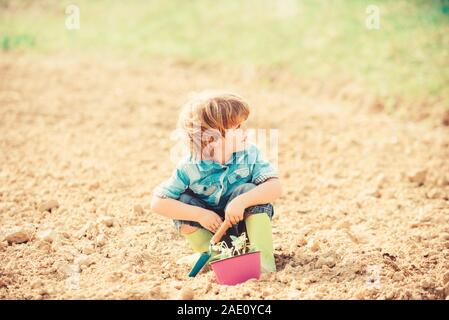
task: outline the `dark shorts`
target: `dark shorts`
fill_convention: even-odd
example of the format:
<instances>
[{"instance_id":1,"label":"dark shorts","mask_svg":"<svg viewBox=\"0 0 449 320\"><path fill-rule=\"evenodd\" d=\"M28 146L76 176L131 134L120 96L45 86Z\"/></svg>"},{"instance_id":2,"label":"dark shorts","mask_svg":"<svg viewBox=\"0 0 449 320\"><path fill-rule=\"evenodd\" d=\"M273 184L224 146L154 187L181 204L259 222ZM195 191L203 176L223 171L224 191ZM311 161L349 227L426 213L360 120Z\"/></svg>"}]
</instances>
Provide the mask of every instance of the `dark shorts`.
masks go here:
<instances>
[{"instance_id":1,"label":"dark shorts","mask_svg":"<svg viewBox=\"0 0 449 320\"><path fill-rule=\"evenodd\" d=\"M231 194L228 199L226 203L216 208L213 208L209 206L203 201L195 196L192 192L189 191L182 193L178 201L191 205L197 206L211 210L218 214L224 220L226 205L233 199L239 195L248 191L256 187L256 185L252 183L246 183L236 187ZM245 217L252 214L266 213L271 220L274 214L274 209L271 203L267 203L253 206L246 208L244 213ZM182 224L186 224L194 227L203 228L199 223L195 221L181 220L173 220L175 228L179 231ZM240 221L237 225L235 225L229 230L228 234L240 235L241 233L246 231L246 229L244 221Z\"/></svg>"}]
</instances>

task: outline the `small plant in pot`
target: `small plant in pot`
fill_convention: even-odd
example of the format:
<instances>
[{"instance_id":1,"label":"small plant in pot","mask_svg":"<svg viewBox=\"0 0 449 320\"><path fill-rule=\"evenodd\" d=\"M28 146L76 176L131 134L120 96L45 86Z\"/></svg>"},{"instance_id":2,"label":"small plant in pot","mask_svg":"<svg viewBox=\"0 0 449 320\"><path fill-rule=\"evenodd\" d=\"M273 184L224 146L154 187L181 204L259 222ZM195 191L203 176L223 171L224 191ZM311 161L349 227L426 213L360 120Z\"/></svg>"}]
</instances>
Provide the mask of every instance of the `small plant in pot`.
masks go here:
<instances>
[{"instance_id":1,"label":"small plant in pot","mask_svg":"<svg viewBox=\"0 0 449 320\"><path fill-rule=\"evenodd\" d=\"M218 283L228 285L235 285L253 278L259 279L261 270L260 255L260 251L259 251L247 241L246 233L242 233L239 237L234 236L230 236L233 245L230 248L224 240L212 246L212 250L213 250L219 253L212 258L210 265L216 276Z\"/></svg>"}]
</instances>

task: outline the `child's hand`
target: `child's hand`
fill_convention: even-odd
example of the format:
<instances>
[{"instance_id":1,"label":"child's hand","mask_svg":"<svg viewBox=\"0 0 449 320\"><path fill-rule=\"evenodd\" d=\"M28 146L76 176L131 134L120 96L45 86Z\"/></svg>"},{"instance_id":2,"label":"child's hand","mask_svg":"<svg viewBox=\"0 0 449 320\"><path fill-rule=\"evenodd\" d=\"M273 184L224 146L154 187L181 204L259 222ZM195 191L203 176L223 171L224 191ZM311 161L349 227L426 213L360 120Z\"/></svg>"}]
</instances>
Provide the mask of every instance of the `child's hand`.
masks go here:
<instances>
[{"instance_id":1,"label":"child's hand","mask_svg":"<svg viewBox=\"0 0 449 320\"><path fill-rule=\"evenodd\" d=\"M211 210L209 210L205 209L204 213L201 214L201 216L198 221L203 227L209 230L214 233L216 232L222 223L222 220L220 216Z\"/></svg>"},{"instance_id":2,"label":"child's hand","mask_svg":"<svg viewBox=\"0 0 449 320\"><path fill-rule=\"evenodd\" d=\"M243 220L244 212L246 208L246 207L242 201L240 201L238 197L230 201L227 206L225 210L225 220L226 220L233 224L233 225L238 223L239 221Z\"/></svg>"}]
</instances>

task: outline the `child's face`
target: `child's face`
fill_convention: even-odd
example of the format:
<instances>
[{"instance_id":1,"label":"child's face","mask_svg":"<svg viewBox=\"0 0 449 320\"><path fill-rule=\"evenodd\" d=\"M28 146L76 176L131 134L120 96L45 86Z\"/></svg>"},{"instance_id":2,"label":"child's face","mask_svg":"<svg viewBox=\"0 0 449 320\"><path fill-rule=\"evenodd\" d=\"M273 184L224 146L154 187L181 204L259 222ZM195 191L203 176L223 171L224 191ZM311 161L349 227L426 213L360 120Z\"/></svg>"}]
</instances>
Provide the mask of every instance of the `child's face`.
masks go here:
<instances>
[{"instance_id":1,"label":"child's face","mask_svg":"<svg viewBox=\"0 0 449 320\"><path fill-rule=\"evenodd\" d=\"M232 153L244 150L247 146L247 138L248 138L247 134L246 129L243 128L243 122L240 123L240 124L232 128L226 130L226 136L222 139L222 143L224 144L227 151L229 150Z\"/></svg>"}]
</instances>

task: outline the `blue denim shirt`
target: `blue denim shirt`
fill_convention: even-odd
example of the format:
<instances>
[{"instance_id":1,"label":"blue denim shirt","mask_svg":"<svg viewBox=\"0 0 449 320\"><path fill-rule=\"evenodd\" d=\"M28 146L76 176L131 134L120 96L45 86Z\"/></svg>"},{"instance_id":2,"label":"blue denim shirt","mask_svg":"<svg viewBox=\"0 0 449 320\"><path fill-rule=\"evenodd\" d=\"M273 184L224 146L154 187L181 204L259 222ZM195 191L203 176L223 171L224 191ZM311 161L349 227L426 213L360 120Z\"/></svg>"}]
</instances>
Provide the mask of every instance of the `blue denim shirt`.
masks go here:
<instances>
[{"instance_id":1,"label":"blue denim shirt","mask_svg":"<svg viewBox=\"0 0 449 320\"><path fill-rule=\"evenodd\" d=\"M227 201L234 188L242 184L250 182L257 185L264 182L269 178L278 177L278 173L272 165L262 157L260 151L254 144L250 143L248 147L244 150L233 153L231 157L224 165L212 160L196 160L190 155L184 157L178 164L174 170L170 178L156 187L154 194L159 197L166 198L178 199L182 193L189 189L200 199L212 207L218 208L223 206Z\"/></svg>"}]
</instances>

